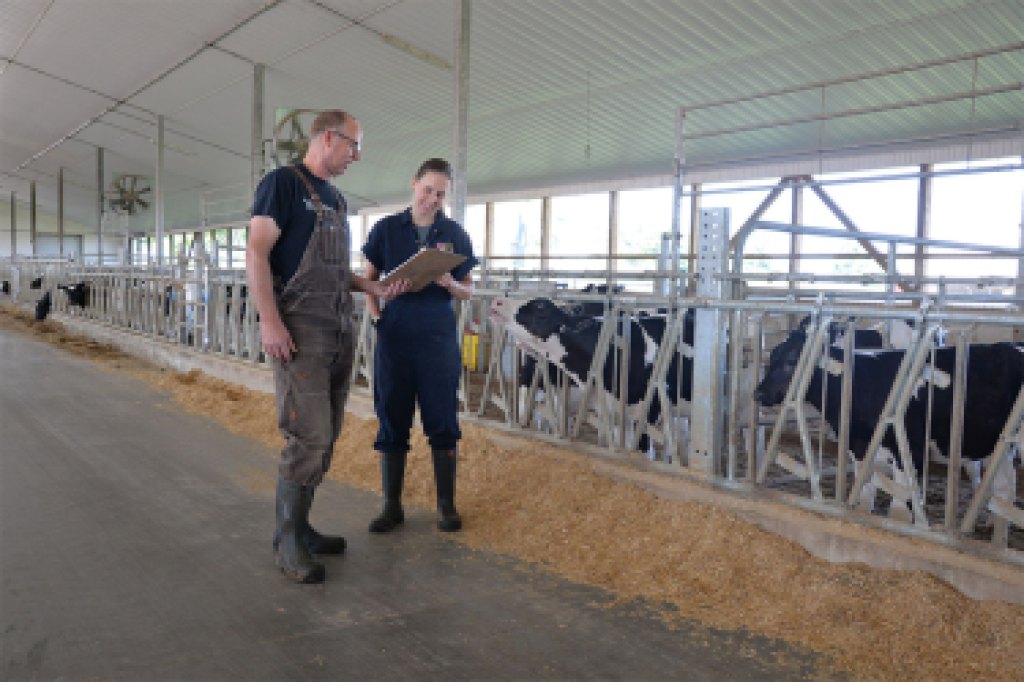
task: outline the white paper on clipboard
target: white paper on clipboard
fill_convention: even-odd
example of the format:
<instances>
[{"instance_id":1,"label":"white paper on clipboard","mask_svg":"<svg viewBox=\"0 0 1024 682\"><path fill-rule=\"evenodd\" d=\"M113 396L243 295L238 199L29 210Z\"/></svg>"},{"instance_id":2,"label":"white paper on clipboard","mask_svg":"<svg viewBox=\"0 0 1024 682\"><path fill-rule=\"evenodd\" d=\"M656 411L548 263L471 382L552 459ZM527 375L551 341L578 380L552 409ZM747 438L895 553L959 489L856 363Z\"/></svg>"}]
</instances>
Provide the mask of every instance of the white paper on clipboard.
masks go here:
<instances>
[{"instance_id":1,"label":"white paper on clipboard","mask_svg":"<svg viewBox=\"0 0 1024 682\"><path fill-rule=\"evenodd\" d=\"M419 291L442 275L463 262L466 256L432 248L423 248L413 256L381 278L381 282L386 285L400 279L408 279L411 283L410 291Z\"/></svg>"}]
</instances>

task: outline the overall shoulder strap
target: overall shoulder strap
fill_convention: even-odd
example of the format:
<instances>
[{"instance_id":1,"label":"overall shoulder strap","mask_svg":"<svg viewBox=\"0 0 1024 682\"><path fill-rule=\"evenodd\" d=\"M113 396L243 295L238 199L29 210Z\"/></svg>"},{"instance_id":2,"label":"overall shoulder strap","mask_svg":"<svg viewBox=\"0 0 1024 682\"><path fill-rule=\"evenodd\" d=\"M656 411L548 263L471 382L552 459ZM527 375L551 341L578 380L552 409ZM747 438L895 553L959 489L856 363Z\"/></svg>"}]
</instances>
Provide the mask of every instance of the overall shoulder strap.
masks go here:
<instances>
[{"instance_id":1,"label":"overall shoulder strap","mask_svg":"<svg viewBox=\"0 0 1024 682\"><path fill-rule=\"evenodd\" d=\"M322 204L319 197L312 184L309 180L296 164L289 167L300 179L306 188L314 204L315 209L319 215L322 211Z\"/></svg>"},{"instance_id":2,"label":"overall shoulder strap","mask_svg":"<svg viewBox=\"0 0 1024 682\"><path fill-rule=\"evenodd\" d=\"M338 211L342 216L347 216L347 203L337 188L332 186L337 199L339 208Z\"/></svg>"}]
</instances>

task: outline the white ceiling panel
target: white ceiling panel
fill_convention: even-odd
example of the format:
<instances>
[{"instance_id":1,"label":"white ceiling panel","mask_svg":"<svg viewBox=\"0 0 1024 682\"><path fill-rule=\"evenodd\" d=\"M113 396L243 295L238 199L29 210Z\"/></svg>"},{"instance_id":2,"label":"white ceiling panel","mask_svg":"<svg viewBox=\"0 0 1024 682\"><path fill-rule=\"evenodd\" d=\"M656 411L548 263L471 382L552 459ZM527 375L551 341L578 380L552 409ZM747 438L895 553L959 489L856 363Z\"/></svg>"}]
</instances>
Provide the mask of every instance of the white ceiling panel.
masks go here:
<instances>
[{"instance_id":1,"label":"white ceiling panel","mask_svg":"<svg viewBox=\"0 0 1024 682\"><path fill-rule=\"evenodd\" d=\"M226 49L250 59L254 63L273 65L289 54L307 46L329 33L348 23L332 17L329 12L307 0L282 0L273 4L250 21L224 37L218 44Z\"/></svg>"},{"instance_id":2,"label":"white ceiling panel","mask_svg":"<svg viewBox=\"0 0 1024 682\"><path fill-rule=\"evenodd\" d=\"M253 68L251 64L221 51L209 49L196 55L177 69L132 99L132 103L158 114L173 115L177 112L188 109L192 104L209 98L234 83L243 80L251 83Z\"/></svg>"},{"instance_id":3,"label":"white ceiling panel","mask_svg":"<svg viewBox=\"0 0 1024 682\"><path fill-rule=\"evenodd\" d=\"M102 111L108 105L106 99L39 75L15 65L10 65L0 77L0 139L16 139L32 150L31 156L59 142L64 136ZM5 158L4 170L10 170L19 166L29 158L15 159Z\"/></svg>"},{"instance_id":4,"label":"white ceiling panel","mask_svg":"<svg viewBox=\"0 0 1024 682\"><path fill-rule=\"evenodd\" d=\"M20 49L50 5L50 0L5 0L2 9L3 21L0 21L0 54L7 58L16 58Z\"/></svg>"}]
</instances>

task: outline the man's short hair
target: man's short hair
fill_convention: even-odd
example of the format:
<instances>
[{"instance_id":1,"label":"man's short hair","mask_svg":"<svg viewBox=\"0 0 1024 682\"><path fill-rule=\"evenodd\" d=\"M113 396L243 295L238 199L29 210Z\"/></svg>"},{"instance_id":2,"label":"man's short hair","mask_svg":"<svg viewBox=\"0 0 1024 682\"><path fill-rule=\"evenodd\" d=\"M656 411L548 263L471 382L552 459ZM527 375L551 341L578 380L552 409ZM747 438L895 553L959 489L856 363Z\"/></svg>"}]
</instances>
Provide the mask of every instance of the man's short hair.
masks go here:
<instances>
[{"instance_id":1,"label":"man's short hair","mask_svg":"<svg viewBox=\"0 0 1024 682\"><path fill-rule=\"evenodd\" d=\"M349 116L346 112L339 110L326 110L319 113L315 118L310 129L310 136L311 138L329 129L336 129L343 128Z\"/></svg>"}]
</instances>

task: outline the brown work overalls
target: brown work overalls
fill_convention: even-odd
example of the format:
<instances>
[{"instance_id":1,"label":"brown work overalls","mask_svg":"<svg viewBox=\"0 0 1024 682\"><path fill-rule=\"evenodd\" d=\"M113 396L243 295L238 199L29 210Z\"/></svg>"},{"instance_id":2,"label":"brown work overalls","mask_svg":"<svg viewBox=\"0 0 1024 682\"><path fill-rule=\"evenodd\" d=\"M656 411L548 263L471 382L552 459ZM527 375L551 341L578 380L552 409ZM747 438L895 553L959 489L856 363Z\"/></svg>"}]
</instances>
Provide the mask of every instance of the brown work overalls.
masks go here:
<instances>
[{"instance_id":1,"label":"brown work overalls","mask_svg":"<svg viewBox=\"0 0 1024 682\"><path fill-rule=\"evenodd\" d=\"M297 349L288 362L273 361L279 427L287 442L281 453L280 476L310 487L318 486L330 466L334 443L340 434L349 387L354 351L353 303L351 294L350 235L343 198L338 194L339 212L323 204L311 183L297 167L291 167L305 186L316 211L316 222L298 269L276 296L279 313Z\"/></svg>"}]
</instances>

